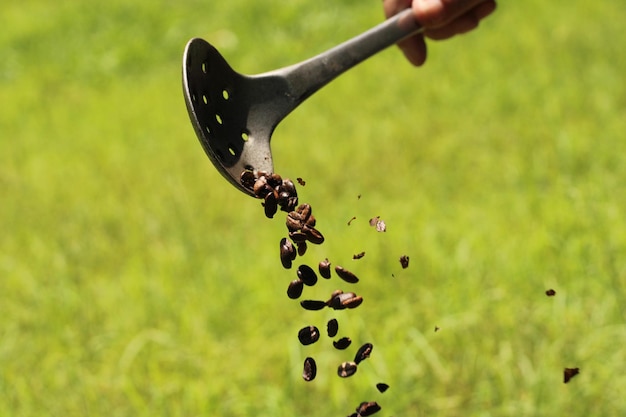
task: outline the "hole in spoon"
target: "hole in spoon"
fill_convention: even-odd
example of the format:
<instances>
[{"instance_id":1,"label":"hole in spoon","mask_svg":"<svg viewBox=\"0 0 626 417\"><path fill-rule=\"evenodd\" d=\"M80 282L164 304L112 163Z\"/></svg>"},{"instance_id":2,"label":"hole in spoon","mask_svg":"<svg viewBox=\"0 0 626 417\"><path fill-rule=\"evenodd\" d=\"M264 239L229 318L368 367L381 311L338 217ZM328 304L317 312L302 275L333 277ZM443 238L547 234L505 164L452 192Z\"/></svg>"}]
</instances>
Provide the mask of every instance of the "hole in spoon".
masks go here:
<instances>
[{"instance_id":1,"label":"hole in spoon","mask_svg":"<svg viewBox=\"0 0 626 417\"><path fill-rule=\"evenodd\" d=\"M204 104L208 104L208 98L207 96L203 94L202 97L202 101L203 99Z\"/></svg>"},{"instance_id":2,"label":"hole in spoon","mask_svg":"<svg viewBox=\"0 0 626 417\"><path fill-rule=\"evenodd\" d=\"M243 131L241 134L241 137L243 141L248 141L249 137L249 133L247 131Z\"/></svg>"},{"instance_id":3,"label":"hole in spoon","mask_svg":"<svg viewBox=\"0 0 626 417\"><path fill-rule=\"evenodd\" d=\"M228 91L229 90L224 89L222 92L222 97L223 95L224 100L228 100L230 99L230 95Z\"/></svg>"},{"instance_id":4,"label":"hole in spoon","mask_svg":"<svg viewBox=\"0 0 626 417\"><path fill-rule=\"evenodd\" d=\"M236 149L233 147L235 146L229 145L228 149L229 153L233 156L237 156Z\"/></svg>"},{"instance_id":5,"label":"hole in spoon","mask_svg":"<svg viewBox=\"0 0 626 417\"><path fill-rule=\"evenodd\" d=\"M224 123L223 122L221 116L218 114L215 115L216 120L220 125Z\"/></svg>"},{"instance_id":6,"label":"hole in spoon","mask_svg":"<svg viewBox=\"0 0 626 417\"><path fill-rule=\"evenodd\" d=\"M208 70L208 66L206 62L203 62L201 65L202 72L206 74Z\"/></svg>"}]
</instances>

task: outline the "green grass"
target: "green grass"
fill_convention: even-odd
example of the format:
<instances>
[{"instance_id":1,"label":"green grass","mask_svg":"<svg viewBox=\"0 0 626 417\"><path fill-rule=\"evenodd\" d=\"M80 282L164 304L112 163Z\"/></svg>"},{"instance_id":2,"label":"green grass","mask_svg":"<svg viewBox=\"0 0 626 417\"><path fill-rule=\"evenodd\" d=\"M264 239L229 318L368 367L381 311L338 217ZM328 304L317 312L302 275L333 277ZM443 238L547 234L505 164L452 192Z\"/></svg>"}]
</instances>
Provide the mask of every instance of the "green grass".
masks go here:
<instances>
[{"instance_id":1,"label":"green grass","mask_svg":"<svg viewBox=\"0 0 626 417\"><path fill-rule=\"evenodd\" d=\"M361 400L378 400L385 416L620 416L626 414L626 287L626 170L625 31L619 18L626 10L621 2L501 2L499 11L473 34L431 45L426 67L412 69L394 47L367 61L321 90L279 125L273 140L276 170L287 177L303 177L308 183L299 189L301 201L311 203L327 242L310 250L302 261L312 265L326 257L353 270L363 281L354 288L366 301L357 311L305 312L284 293L295 273L279 266L278 242L285 232L282 217L266 220L259 203L232 189L207 161L189 123L179 85L183 45L197 35L215 43L234 68L246 73L257 73L298 62L372 26L383 18L379 2L333 1L193 2L53 2L30 1L2 3L3 29L0 34L0 227L0 416L347 416ZM305 348L294 337L301 326L315 324L322 328L332 315L340 320L340 334L352 337L355 344L371 341L376 349L354 377L343 381L334 375L337 364L352 355L333 350L327 338ZM318 359L319 375L311 384L300 379L302 361L308 354ZM343 285L335 278L306 291L306 297L321 298ZM388 232L376 233L366 221L377 214L387 222ZM581 367L581 373L568 384L562 383L563 367ZM373 386L382 380L392 387L383 395ZM410 267L402 271L397 258L410 255ZM363 260L350 260L359 251L367 252ZM558 291L554 298L544 296L549 287Z\"/></svg>"}]
</instances>

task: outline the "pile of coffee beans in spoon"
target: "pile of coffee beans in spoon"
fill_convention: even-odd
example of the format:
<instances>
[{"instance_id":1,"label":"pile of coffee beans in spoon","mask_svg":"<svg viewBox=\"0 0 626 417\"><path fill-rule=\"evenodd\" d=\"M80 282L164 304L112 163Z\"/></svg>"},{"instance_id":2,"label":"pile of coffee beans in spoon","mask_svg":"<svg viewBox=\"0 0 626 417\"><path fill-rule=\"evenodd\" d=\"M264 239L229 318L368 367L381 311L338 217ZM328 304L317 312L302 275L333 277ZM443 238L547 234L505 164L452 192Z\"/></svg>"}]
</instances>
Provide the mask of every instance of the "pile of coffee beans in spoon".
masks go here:
<instances>
[{"instance_id":1,"label":"pile of coffee beans in spoon","mask_svg":"<svg viewBox=\"0 0 626 417\"><path fill-rule=\"evenodd\" d=\"M309 244L320 245L325 241L323 234L316 228L317 222L310 204L300 204L295 185L291 180L274 173L246 171L241 175L241 184L253 192L255 196L262 200L265 216L271 219L280 211L287 213L285 222L288 236L282 238L279 243L280 262L285 269L291 269L298 256L302 257L306 252ZM363 298L352 291L338 289L332 292L327 301L306 299L299 302L301 307L307 310L321 310L327 308L335 310L354 309L362 304ZM302 296L305 286L312 287L318 282L318 276L313 268L305 264L300 264L296 269L296 278L290 282L287 288L287 296L291 299L298 299ZM356 352L353 359L338 364L337 375L342 378L348 378L356 373L361 362L370 357L374 346L370 343L363 343ZM335 273L345 284L356 284L360 280L355 274L343 267L338 265L332 268L330 261L326 258L317 265L318 274L325 279L331 279L333 268ZM306 325L299 330L297 338L304 347L316 343L321 337L320 329L313 325ZM377 402L362 402L349 417L363 417L371 415L382 409ZM313 381L317 374L317 365L314 358L306 357L303 365L302 378L306 381ZM336 350L347 350L353 341L348 337L342 337L332 342ZM339 322L333 318L327 322L327 336L334 339L339 329ZM381 394L390 386L380 382L376 387ZM304 180L298 179L299 184L304 184Z\"/></svg>"}]
</instances>

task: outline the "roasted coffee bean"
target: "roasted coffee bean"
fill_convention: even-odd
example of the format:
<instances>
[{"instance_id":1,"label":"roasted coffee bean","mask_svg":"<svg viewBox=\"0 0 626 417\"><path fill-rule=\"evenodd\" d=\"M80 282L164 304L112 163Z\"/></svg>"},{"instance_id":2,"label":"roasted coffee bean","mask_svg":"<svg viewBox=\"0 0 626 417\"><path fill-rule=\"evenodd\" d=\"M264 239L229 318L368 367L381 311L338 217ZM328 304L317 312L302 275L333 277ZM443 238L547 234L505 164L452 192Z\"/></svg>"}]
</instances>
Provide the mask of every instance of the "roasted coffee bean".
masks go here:
<instances>
[{"instance_id":1,"label":"roasted coffee bean","mask_svg":"<svg viewBox=\"0 0 626 417\"><path fill-rule=\"evenodd\" d=\"M332 319L328 321L327 326L327 332L329 337L335 337L338 331L338 322L336 319Z\"/></svg>"},{"instance_id":2,"label":"roasted coffee bean","mask_svg":"<svg viewBox=\"0 0 626 417\"><path fill-rule=\"evenodd\" d=\"M291 232L297 232L301 230L302 228L302 224L301 215L294 211L290 211L292 212L289 212L286 219L286 223L287 229Z\"/></svg>"},{"instance_id":3,"label":"roasted coffee bean","mask_svg":"<svg viewBox=\"0 0 626 417\"><path fill-rule=\"evenodd\" d=\"M318 266L318 269L320 274L323 278L328 279L331 277L331 270L330 268L331 264L327 258L326 259L320 262Z\"/></svg>"},{"instance_id":4,"label":"roasted coffee bean","mask_svg":"<svg viewBox=\"0 0 626 417\"><path fill-rule=\"evenodd\" d=\"M306 252L308 247L306 241L296 242L297 250L297 254L300 256L304 256Z\"/></svg>"},{"instance_id":5,"label":"roasted coffee bean","mask_svg":"<svg viewBox=\"0 0 626 417\"><path fill-rule=\"evenodd\" d=\"M302 345L309 345L319 340L320 334L318 328L314 326L307 326L303 328L298 332L298 338Z\"/></svg>"},{"instance_id":6,"label":"roasted coffee bean","mask_svg":"<svg viewBox=\"0 0 626 417\"><path fill-rule=\"evenodd\" d=\"M373 345L370 343L366 343L360 347L355 356L354 361L357 364L369 357L373 349Z\"/></svg>"},{"instance_id":7,"label":"roasted coffee bean","mask_svg":"<svg viewBox=\"0 0 626 417\"><path fill-rule=\"evenodd\" d=\"M276 213L278 209L276 195L274 192L270 192L265 196L264 203L264 208L265 214L267 218L273 218L273 217Z\"/></svg>"},{"instance_id":8,"label":"roasted coffee bean","mask_svg":"<svg viewBox=\"0 0 626 417\"><path fill-rule=\"evenodd\" d=\"M363 302L363 298L360 296L356 296L342 302L342 306L349 309L353 309L359 306Z\"/></svg>"},{"instance_id":9,"label":"roasted coffee bean","mask_svg":"<svg viewBox=\"0 0 626 417\"><path fill-rule=\"evenodd\" d=\"M302 294L304 285L302 281L303 280L297 279L292 281L289 285L287 290L287 294L290 299L295 299L299 298Z\"/></svg>"},{"instance_id":10,"label":"roasted coffee bean","mask_svg":"<svg viewBox=\"0 0 626 417\"><path fill-rule=\"evenodd\" d=\"M291 180L287 178L285 178L280 186L276 190L278 193L278 203L282 211L289 212L293 211L298 204L298 198L295 186Z\"/></svg>"},{"instance_id":11,"label":"roasted coffee bean","mask_svg":"<svg viewBox=\"0 0 626 417\"><path fill-rule=\"evenodd\" d=\"M405 255L402 255L400 258L400 262L403 269L406 269L409 265L409 256Z\"/></svg>"},{"instance_id":12,"label":"roasted coffee bean","mask_svg":"<svg viewBox=\"0 0 626 417\"><path fill-rule=\"evenodd\" d=\"M358 413L356 412L353 413L347 417L360 417Z\"/></svg>"},{"instance_id":13,"label":"roasted coffee bean","mask_svg":"<svg viewBox=\"0 0 626 417\"><path fill-rule=\"evenodd\" d=\"M376 386L377 390L381 393L383 393L389 389L389 385L385 383L377 383Z\"/></svg>"},{"instance_id":14,"label":"roasted coffee bean","mask_svg":"<svg viewBox=\"0 0 626 417\"><path fill-rule=\"evenodd\" d=\"M349 377L355 374L357 370L357 364L353 362L343 362L338 368L338 375L343 378Z\"/></svg>"},{"instance_id":15,"label":"roasted coffee bean","mask_svg":"<svg viewBox=\"0 0 626 417\"><path fill-rule=\"evenodd\" d=\"M267 182L272 188L276 188L281 186L283 181L281 176L278 174L274 173L268 176L267 177Z\"/></svg>"},{"instance_id":16,"label":"roasted coffee bean","mask_svg":"<svg viewBox=\"0 0 626 417\"><path fill-rule=\"evenodd\" d=\"M307 222L307 221L312 213L312 209L310 205L306 203L303 203L298 206L296 210L297 213L300 214L302 222Z\"/></svg>"},{"instance_id":17,"label":"roasted coffee bean","mask_svg":"<svg viewBox=\"0 0 626 417\"><path fill-rule=\"evenodd\" d=\"M307 357L304 362L303 371L303 372L302 376L305 381L311 381L316 377L317 369L316 363L314 359L310 357Z\"/></svg>"},{"instance_id":18,"label":"roasted coffee bean","mask_svg":"<svg viewBox=\"0 0 626 417\"><path fill-rule=\"evenodd\" d=\"M301 186L305 186L306 184L306 183L300 176L299 178L298 176L297 181Z\"/></svg>"},{"instance_id":19,"label":"roasted coffee bean","mask_svg":"<svg viewBox=\"0 0 626 417\"><path fill-rule=\"evenodd\" d=\"M572 378L580 373L580 372L579 368L564 368L564 383L568 383Z\"/></svg>"},{"instance_id":20,"label":"roasted coffee bean","mask_svg":"<svg viewBox=\"0 0 626 417\"><path fill-rule=\"evenodd\" d=\"M547 296L552 296L556 295L556 291L554 289L550 289L545 292Z\"/></svg>"},{"instance_id":21,"label":"roasted coffee bean","mask_svg":"<svg viewBox=\"0 0 626 417\"><path fill-rule=\"evenodd\" d=\"M244 171L241 175L240 180L241 184L246 188L250 190L253 190L255 182L256 182L256 177L252 171Z\"/></svg>"},{"instance_id":22,"label":"roasted coffee bean","mask_svg":"<svg viewBox=\"0 0 626 417\"><path fill-rule=\"evenodd\" d=\"M305 224L310 227L315 227L316 225L316 220L315 216L311 215L310 215L306 221Z\"/></svg>"},{"instance_id":23,"label":"roasted coffee bean","mask_svg":"<svg viewBox=\"0 0 626 417\"><path fill-rule=\"evenodd\" d=\"M356 260L363 258L365 256L365 252L359 252L361 253L355 254L353 255L353 259Z\"/></svg>"},{"instance_id":24,"label":"roasted coffee bean","mask_svg":"<svg viewBox=\"0 0 626 417\"><path fill-rule=\"evenodd\" d=\"M375 402L362 402L356 410L358 415L362 417L365 417L370 416L381 410L381 407Z\"/></svg>"},{"instance_id":25,"label":"roasted coffee bean","mask_svg":"<svg viewBox=\"0 0 626 417\"><path fill-rule=\"evenodd\" d=\"M289 232L289 236L296 244L301 242L305 242L307 240L307 236L304 233L296 231L297 232Z\"/></svg>"},{"instance_id":26,"label":"roasted coffee bean","mask_svg":"<svg viewBox=\"0 0 626 417\"><path fill-rule=\"evenodd\" d=\"M291 241L286 238L282 238L280 242L280 256L281 262L284 268L289 269L292 267L292 262L296 257L296 251Z\"/></svg>"},{"instance_id":27,"label":"roasted coffee bean","mask_svg":"<svg viewBox=\"0 0 626 417\"><path fill-rule=\"evenodd\" d=\"M307 240L314 244L322 244L324 241L324 236L317 229L306 224L302 227L302 233L306 236Z\"/></svg>"},{"instance_id":28,"label":"roasted coffee bean","mask_svg":"<svg viewBox=\"0 0 626 417\"><path fill-rule=\"evenodd\" d=\"M326 302L332 308L337 310L341 310L347 308L350 302L356 302L351 300L358 298L356 294L352 292L347 292L347 293L335 291L331 296L331 299ZM352 308L356 307L356 304L354 307L350 307Z\"/></svg>"},{"instance_id":29,"label":"roasted coffee bean","mask_svg":"<svg viewBox=\"0 0 626 417\"><path fill-rule=\"evenodd\" d=\"M351 272L347 270L340 266L336 266L335 271L340 278L349 283L356 283L359 281L358 277Z\"/></svg>"},{"instance_id":30,"label":"roasted coffee bean","mask_svg":"<svg viewBox=\"0 0 626 417\"><path fill-rule=\"evenodd\" d=\"M336 349L341 350L347 349L351 344L351 339L348 337L343 337L336 341L333 341L333 345Z\"/></svg>"},{"instance_id":31,"label":"roasted coffee bean","mask_svg":"<svg viewBox=\"0 0 626 417\"><path fill-rule=\"evenodd\" d=\"M304 300L300 302L300 303L303 308L307 310L314 310L312 311L320 310L327 306L327 305L324 301L312 300Z\"/></svg>"},{"instance_id":32,"label":"roasted coffee bean","mask_svg":"<svg viewBox=\"0 0 626 417\"><path fill-rule=\"evenodd\" d=\"M306 286L312 286L316 284L318 279L316 274L312 268L307 265L303 264L298 267L297 272L298 277L303 281Z\"/></svg>"},{"instance_id":33,"label":"roasted coffee bean","mask_svg":"<svg viewBox=\"0 0 626 417\"><path fill-rule=\"evenodd\" d=\"M273 192L272 187L269 186L267 182L267 177L265 176L261 176L257 178L253 187L253 191L256 196L260 198L264 198L268 192Z\"/></svg>"}]
</instances>

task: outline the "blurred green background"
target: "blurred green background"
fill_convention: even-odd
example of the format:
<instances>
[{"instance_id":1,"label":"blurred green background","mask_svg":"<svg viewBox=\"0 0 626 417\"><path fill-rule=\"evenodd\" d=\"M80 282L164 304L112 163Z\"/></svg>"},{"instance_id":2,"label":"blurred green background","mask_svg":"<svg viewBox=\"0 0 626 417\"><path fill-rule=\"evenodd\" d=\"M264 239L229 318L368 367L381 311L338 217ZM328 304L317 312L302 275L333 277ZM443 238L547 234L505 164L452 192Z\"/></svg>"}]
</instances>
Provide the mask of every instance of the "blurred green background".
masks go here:
<instances>
[{"instance_id":1,"label":"blurred green background","mask_svg":"<svg viewBox=\"0 0 626 417\"><path fill-rule=\"evenodd\" d=\"M259 202L238 192L219 176L204 154L188 121L181 90L182 51L190 37L203 37L216 46L236 70L253 75L304 60L382 21L381 1L111 1L107 2L12 0L0 4L0 228L0 416L340 416L350 414L361 401L379 401L383 416L626 416L626 192L626 75L624 2L500 2L498 12L473 33L430 46L428 64L418 69L411 67L396 48L390 48L348 72L312 97L280 124L272 140L277 173L306 179L299 201L311 203L326 241L298 260L314 266L325 257L362 277L354 290L366 300L358 310L307 312L284 294L296 272L280 267L278 243L285 233L282 217L266 220ZM356 348L335 351L327 337L305 348L295 338L299 328L313 323L322 329L330 317L339 319L339 336L350 336ZM335 367L368 340L375 350L353 378L338 379ZM305 290L305 298L324 299L336 288L348 289L337 277ZM318 379L306 384L300 376L304 356L317 358ZM378 214L387 224L387 233L377 233L367 221ZM579 367L582 372L566 385L562 380L563 367ZM410 268L402 270L397 258L410 255ZM383 395L373 388L378 381L391 385ZM351 254L363 251L367 256L354 262Z\"/></svg>"}]
</instances>

